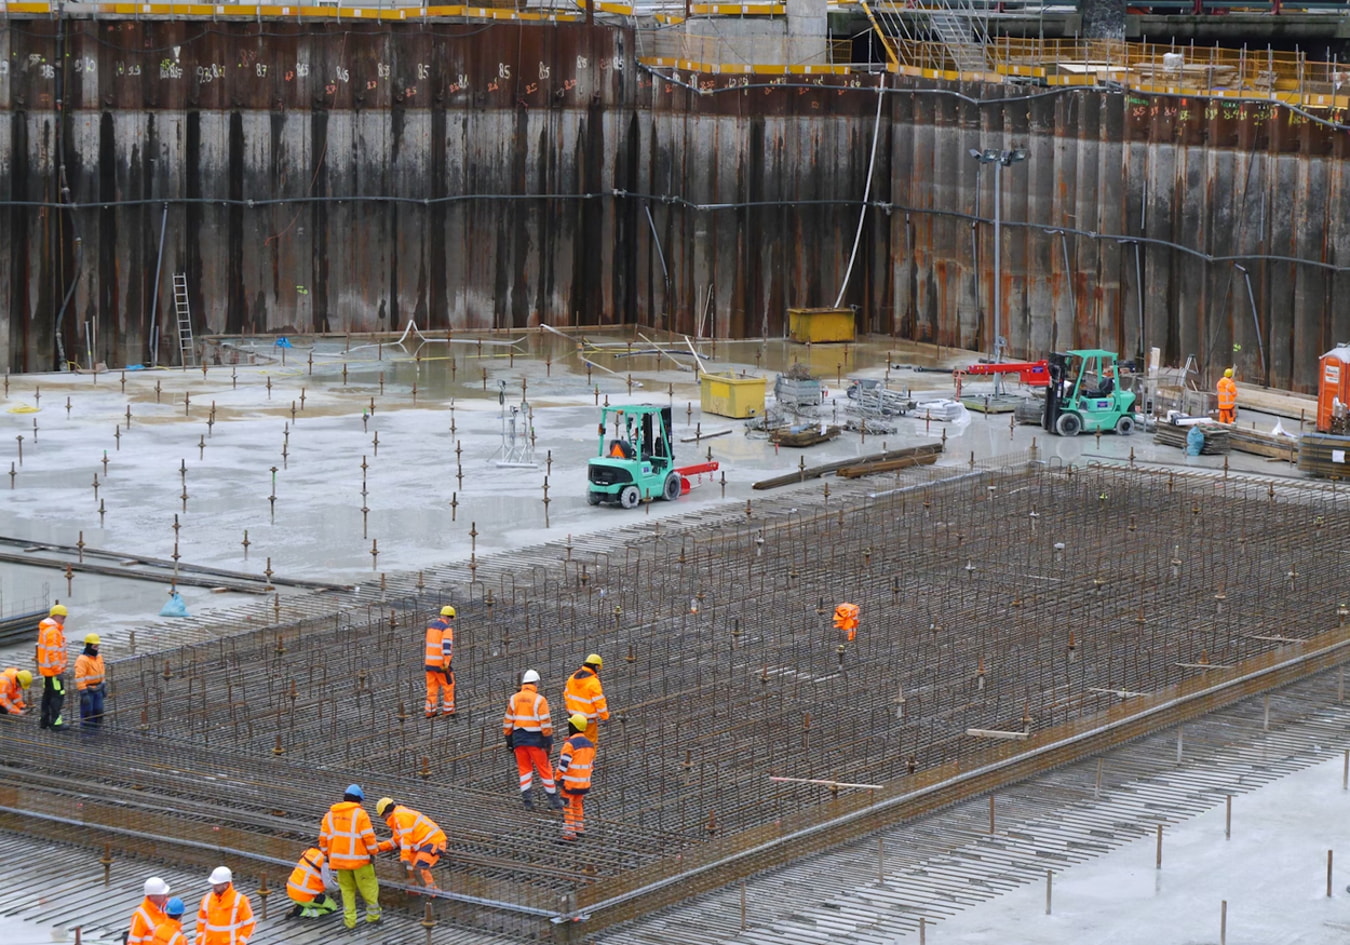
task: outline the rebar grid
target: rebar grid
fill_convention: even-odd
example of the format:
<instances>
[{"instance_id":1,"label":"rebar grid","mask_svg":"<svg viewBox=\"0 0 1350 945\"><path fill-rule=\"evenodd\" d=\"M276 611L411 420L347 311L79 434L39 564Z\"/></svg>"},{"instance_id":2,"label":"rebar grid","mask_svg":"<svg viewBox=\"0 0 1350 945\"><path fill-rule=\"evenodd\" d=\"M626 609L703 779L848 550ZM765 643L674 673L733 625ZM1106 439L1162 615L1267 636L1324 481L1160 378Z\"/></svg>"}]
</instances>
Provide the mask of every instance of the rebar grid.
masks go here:
<instances>
[{"instance_id":1,"label":"rebar grid","mask_svg":"<svg viewBox=\"0 0 1350 945\"><path fill-rule=\"evenodd\" d=\"M701 847L744 844L838 807L828 786L770 781L770 775L885 785L874 797L893 796L939 771L967 769L1017 748L968 733L971 729L1027 734L1128 710L1130 697L1185 683L1192 688L1223 668L1322 633L1344 620L1337 552L1346 546L1350 515L1332 488L1119 468L1032 468L967 474L833 507L805 501L798 507L596 550L568 542L474 570L468 583L288 627L257 630L117 664L116 751L71 776L134 789L148 777L162 793L251 831L306 841L347 780L362 780L370 798L385 792L438 818L451 836L455 890L549 910L648 878L676 875ZM587 842L578 850L550 846L556 822L520 812L513 762L501 744L501 714L521 670L538 669L559 723L565 676L592 650L605 656L604 683L614 717L603 727ZM422 628L443 601L455 602L459 719L423 720ZM830 625L834 604L847 600L861 606L862 628L851 643ZM70 760L37 751L34 770L58 770Z\"/></svg>"}]
</instances>

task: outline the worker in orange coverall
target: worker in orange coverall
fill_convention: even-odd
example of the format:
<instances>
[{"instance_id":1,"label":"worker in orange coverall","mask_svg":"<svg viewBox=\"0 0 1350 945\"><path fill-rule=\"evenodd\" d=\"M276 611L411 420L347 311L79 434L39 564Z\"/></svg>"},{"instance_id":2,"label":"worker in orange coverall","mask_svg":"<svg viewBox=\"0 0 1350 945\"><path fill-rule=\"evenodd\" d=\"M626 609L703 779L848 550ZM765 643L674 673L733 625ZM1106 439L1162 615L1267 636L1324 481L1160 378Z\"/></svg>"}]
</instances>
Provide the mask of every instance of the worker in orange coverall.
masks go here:
<instances>
[{"instance_id":1,"label":"worker in orange coverall","mask_svg":"<svg viewBox=\"0 0 1350 945\"><path fill-rule=\"evenodd\" d=\"M385 819L393 834L392 839L379 841L379 851L385 852L397 849L408 873L409 882L418 874L427 889L438 889L431 871L438 863L446 848L447 841L446 834L435 822L422 813L395 803L391 798L385 797L378 801L376 807L377 815Z\"/></svg>"},{"instance_id":2,"label":"worker in orange coverall","mask_svg":"<svg viewBox=\"0 0 1350 945\"><path fill-rule=\"evenodd\" d=\"M521 689L509 699L503 722L503 731L507 746L515 755L519 776L519 786L524 807L533 811L532 787L533 771L538 770L551 809L559 810L564 806L558 794L549 758L553 743L553 731L547 699L538 693L539 674L531 669L523 673Z\"/></svg>"},{"instance_id":3,"label":"worker in orange coverall","mask_svg":"<svg viewBox=\"0 0 1350 945\"><path fill-rule=\"evenodd\" d=\"M598 745L598 721L611 718L599 676L604 663L600 655L593 653L587 656L583 666L569 677L564 690L564 704L569 715L580 714L589 719L585 734L592 744Z\"/></svg>"},{"instance_id":4,"label":"worker in orange coverall","mask_svg":"<svg viewBox=\"0 0 1350 945\"><path fill-rule=\"evenodd\" d=\"M455 698L455 680L452 668L455 610L453 606L447 605L442 607L439 616L428 624L425 637L424 664L426 679L426 692L425 715L428 719L436 717L439 709L440 714L453 717L456 713Z\"/></svg>"},{"instance_id":5,"label":"worker in orange coverall","mask_svg":"<svg viewBox=\"0 0 1350 945\"><path fill-rule=\"evenodd\" d=\"M569 736L561 748L558 769L563 799L565 803L563 831L561 841L565 843L575 842L585 833L584 814L584 798L591 788L596 748L586 734L590 721L580 712L569 718Z\"/></svg>"},{"instance_id":6,"label":"worker in orange coverall","mask_svg":"<svg viewBox=\"0 0 1350 945\"><path fill-rule=\"evenodd\" d=\"M1222 423L1234 423L1236 418L1237 386L1233 378L1234 372L1232 367L1225 369L1223 377L1217 382L1218 420Z\"/></svg>"}]
</instances>

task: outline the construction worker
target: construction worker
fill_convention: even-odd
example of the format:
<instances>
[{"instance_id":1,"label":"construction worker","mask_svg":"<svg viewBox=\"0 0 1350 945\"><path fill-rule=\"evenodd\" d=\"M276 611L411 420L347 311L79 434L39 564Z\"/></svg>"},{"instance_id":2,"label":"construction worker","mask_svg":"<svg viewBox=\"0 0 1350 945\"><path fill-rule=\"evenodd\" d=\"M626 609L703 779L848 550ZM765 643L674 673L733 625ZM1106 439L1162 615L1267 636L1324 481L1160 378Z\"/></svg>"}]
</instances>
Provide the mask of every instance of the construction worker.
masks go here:
<instances>
[{"instance_id":1,"label":"construction worker","mask_svg":"<svg viewBox=\"0 0 1350 945\"><path fill-rule=\"evenodd\" d=\"M508 749L514 753L519 774L519 787L524 808L534 810L531 790L533 771L538 770L550 807L556 811L564 806L557 792L549 757L553 743L553 732L549 707L546 699L538 693L539 674L531 669L523 673L520 690L509 699L503 723L503 731Z\"/></svg>"},{"instance_id":2,"label":"construction worker","mask_svg":"<svg viewBox=\"0 0 1350 945\"><path fill-rule=\"evenodd\" d=\"M225 866L217 866L207 879L212 888L202 899L197 918L194 945L246 945L256 928L250 899L233 887L231 870Z\"/></svg>"},{"instance_id":3,"label":"construction worker","mask_svg":"<svg viewBox=\"0 0 1350 945\"><path fill-rule=\"evenodd\" d=\"M404 861L410 883L419 873L422 883L429 889L437 889L431 870L437 865L446 848L446 834L436 823L422 813L397 804L391 798L385 797L378 801L376 807L377 815L383 818L393 833L392 839L379 842L380 853L399 849L400 860Z\"/></svg>"},{"instance_id":4,"label":"construction worker","mask_svg":"<svg viewBox=\"0 0 1350 945\"><path fill-rule=\"evenodd\" d=\"M129 930L125 939L125 945L150 945L156 931L164 922L166 917L165 908L169 899L170 887L163 879L157 876L152 876L145 881L143 889L143 900L131 917Z\"/></svg>"},{"instance_id":5,"label":"construction worker","mask_svg":"<svg viewBox=\"0 0 1350 945\"><path fill-rule=\"evenodd\" d=\"M30 670L12 667L0 672L0 716L18 716L30 711L24 700L25 691L32 682L33 674Z\"/></svg>"},{"instance_id":6,"label":"construction worker","mask_svg":"<svg viewBox=\"0 0 1350 945\"><path fill-rule=\"evenodd\" d=\"M295 904L288 916L303 918L318 918L326 916L336 910L338 904L326 891L336 887L336 882L328 865L328 861L322 850L317 847L312 847L305 850L290 875L287 884L287 895Z\"/></svg>"},{"instance_id":7,"label":"construction worker","mask_svg":"<svg viewBox=\"0 0 1350 945\"><path fill-rule=\"evenodd\" d=\"M101 641L99 634L91 633L84 637L84 649L75 664L75 676L80 702L80 722L82 729L96 730L102 726L106 688L104 661L99 652Z\"/></svg>"},{"instance_id":8,"label":"construction worker","mask_svg":"<svg viewBox=\"0 0 1350 945\"><path fill-rule=\"evenodd\" d=\"M590 720L585 734L593 745L598 744L598 720L608 720L610 716L599 676L603 661L600 655L593 653L586 657L583 666L569 677L564 690L565 707L569 715L581 714Z\"/></svg>"},{"instance_id":9,"label":"construction worker","mask_svg":"<svg viewBox=\"0 0 1350 945\"><path fill-rule=\"evenodd\" d=\"M1234 423L1236 418L1237 386L1233 378L1234 370L1230 367L1225 369L1223 376L1217 383L1218 420L1222 423Z\"/></svg>"},{"instance_id":10,"label":"construction worker","mask_svg":"<svg viewBox=\"0 0 1350 945\"><path fill-rule=\"evenodd\" d=\"M65 698L65 682L64 677L68 664L63 626L68 613L66 606L57 603L50 608L49 616L39 623L36 660L43 683L40 714L40 728L59 732L64 730L65 721L62 715L62 709Z\"/></svg>"},{"instance_id":11,"label":"construction worker","mask_svg":"<svg viewBox=\"0 0 1350 945\"><path fill-rule=\"evenodd\" d=\"M379 846L368 815L362 807L364 792L356 783L346 788L342 802L332 805L322 821L319 845L337 879L342 898L345 927L350 930L356 928L356 897L358 890L364 902L366 923L380 922L382 914L378 899L379 887L372 860L379 852Z\"/></svg>"},{"instance_id":12,"label":"construction worker","mask_svg":"<svg viewBox=\"0 0 1350 945\"><path fill-rule=\"evenodd\" d=\"M185 903L179 897L172 897L166 902L164 908L165 919L155 930L151 938L151 945L189 945L189 939L182 931L182 918L186 909Z\"/></svg>"},{"instance_id":13,"label":"construction worker","mask_svg":"<svg viewBox=\"0 0 1350 945\"><path fill-rule=\"evenodd\" d=\"M426 630L424 664L426 679L426 692L425 715L428 719L436 717L439 702L440 713L446 716L455 716L455 681L452 669L455 610L453 606L446 605L441 608L439 616L430 622Z\"/></svg>"},{"instance_id":14,"label":"construction worker","mask_svg":"<svg viewBox=\"0 0 1350 945\"><path fill-rule=\"evenodd\" d=\"M577 713L569 718L569 737L564 741L560 753L558 769L562 792L565 803L562 842L574 842L585 833L584 816L584 799L591 787L596 747L586 734L593 722L583 714Z\"/></svg>"}]
</instances>

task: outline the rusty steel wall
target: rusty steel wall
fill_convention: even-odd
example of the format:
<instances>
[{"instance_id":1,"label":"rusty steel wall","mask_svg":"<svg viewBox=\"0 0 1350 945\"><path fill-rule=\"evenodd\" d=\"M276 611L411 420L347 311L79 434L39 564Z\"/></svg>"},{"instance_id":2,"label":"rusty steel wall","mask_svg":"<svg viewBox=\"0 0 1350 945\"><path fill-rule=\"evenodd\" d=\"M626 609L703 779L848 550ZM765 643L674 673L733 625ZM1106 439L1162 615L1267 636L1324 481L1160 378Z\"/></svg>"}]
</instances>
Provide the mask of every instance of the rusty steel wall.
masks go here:
<instances>
[{"instance_id":1,"label":"rusty steel wall","mask_svg":"<svg viewBox=\"0 0 1350 945\"><path fill-rule=\"evenodd\" d=\"M579 24L229 22L12 18L0 25L0 318L0 363L15 371L55 367L57 323L67 362L96 360L112 365L146 362L152 323L159 327L158 359L176 363L171 274L187 273L195 333L400 330L412 318L423 328L521 328L536 324L635 324L737 337L781 334L788 307L833 305L848 274L843 304L857 306L860 329L988 351L992 339L994 174L1002 186L999 330L1016 356L1098 344L1133 356L1145 342L1176 364L1193 354L1206 372L1234 362L1245 380L1306 390L1314 386L1316 355L1350 334L1341 288L1350 238L1339 197L1346 187L1344 129L1279 105L1102 91L940 83L890 76L878 122L878 76L709 75L644 68L634 59L644 37L631 29ZM968 149L1027 147L1030 160L1000 170L971 160ZM850 269L876 134L870 205ZM166 222L156 319L151 317L162 220Z\"/></svg>"}]
</instances>

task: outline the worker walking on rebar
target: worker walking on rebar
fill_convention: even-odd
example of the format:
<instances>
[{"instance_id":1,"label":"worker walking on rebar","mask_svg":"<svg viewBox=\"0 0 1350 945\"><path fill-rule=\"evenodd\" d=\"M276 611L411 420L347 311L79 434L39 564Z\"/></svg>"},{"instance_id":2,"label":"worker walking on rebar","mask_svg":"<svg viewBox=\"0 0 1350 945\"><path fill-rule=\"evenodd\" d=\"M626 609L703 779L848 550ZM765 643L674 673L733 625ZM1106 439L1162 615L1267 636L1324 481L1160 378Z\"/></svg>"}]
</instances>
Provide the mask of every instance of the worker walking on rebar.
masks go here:
<instances>
[{"instance_id":1,"label":"worker walking on rebar","mask_svg":"<svg viewBox=\"0 0 1350 945\"><path fill-rule=\"evenodd\" d=\"M586 735L592 744L598 744L598 720L609 720L610 714L599 676L603 661L600 655L593 653L588 655L582 667L568 678L564 692L565 707L569 715L581 714L588 719Z\"/></svg>"},{"instance_id":2,"label":"worker walking on rebar","mask_svg":"<svg viewBox=\"0 0 1350 945\"><path fill-rule=\"evenodd\" d=\"M439 616L430 622L426 630L425 641L424 667L426 676L426 692L425 715L428 719L436 717L438 709L442 715L452 716L456 715L455 698L455 680L452 668L455 610L453 606L447 605L441 608Z\"/></svg>"},{"instance_id":3,"label":"worker walking on rebar","mask_svg":"<svg viewBox=\"0 0 1350 945\"><path fill-rule=\"evenodd\" d=\"M145 881L143 889L143 900L131 917L129 930L124 941L126 945L150 945L156 931L165 921L165 906L169 899L170 887L166 881L157 876L152 876Z\"/></svg>"},{"instance_id":4,"label":"worker walking on rebar","mask_svg":"<svg viewBox=\"0 0 1350 945\"><path fill-rule=\"evenodd\" d=\"M320 918L330 914L337 909L337 903L327 892L338 888L324 852L316 846L305 850L288 878L287 895L294 905L288 916L303 918Z\"/></svg>"},{"instance_id":5,"label":"worker walking on rebar","mask_svg":"<svg viewBox=\"0 0 1350 945\"><path fill-rule=\"evenodd\" d=\"M151 945L189 945L189 937L182 932L182 921L186 908L184 901L176 896L166 901L164 909L165 918L152 934L150 941Z\"/></svg>"},{"instance_id":6,"label":"worker walking on rebar","mask_svg":"<svg viewBox=\"0 0 1350 945\"><path fill-rule=\"evenodd\" d=\"M520 690L509 699L503 723L503 731L508 749L514 752L519 774L519 787L523 804L526 809L533 810L532 786L533 771L538 770L551 809L562 809L562 800L558 795L549 758L553 743L553 731L548 703L538 692L539 674L531 669L523 673Z\"/></svg>"},{"instance_id":7,"label":"worker walking on rebar","mask_svg":"<svg viewBox=\"0 0 1350 945\"><path fill-rule=\"evenodd\" d=\"M50 608L49 616L39 623L36 659L40 675L44 678L40 712L40 728L63 732L65 723L62 713L65 696L65 682L64 675L68 667L68 660L63 625L68 613L66 606L57 603Z\"/></svg>"},{"instance_id":8,"label":"worker walking on rebar","mask_svg":"<svg viewBox=\"0 0 1350 945\"><path fill-rule=\"evenodd\" d=\"M82 730L94 731L102 727L106 686L104 661L100 653L101 637L93 632L84 637L84 649L75 664L75 676L80 703L80 722Z\"/></svg>"},{"instance_id":9,"label":"worker walking on rebar","mask_svg":"<svg viewBox=\"0 0 1350 945\"><path fill-rule=\"evenodd\" d=\"M1230 367L1225 369L1224 373L1217 384L1218 420L1222 423L1235 423L1238 387L1233 379L1234 369Z\"/></svg>"},{"instance_id":10,"label":"worker walking on rebar","mask_svg":"<svg viewBox=\"0 0 1350 945\"><path fill-rule=\"evenodd\" d=\"M30 670L11 667L0 672L0 714L6 717L27 714L30 710L25 701L25 691L32 682L33 676Z\"/></svg>"},{"instance_id":11,"label":"worker walking on rebar","mask_svg":"<svg viewBox=\"0 0 1350 945\"><path fill-rule=\"evenodd\" d=\"M237 890L233 885L232 871L227 866L217 866L207 879L212 889L202 899L197 917L194 945L246 945L255 930L255 921L249 897Z\"/></svg>"},{"instance_id":12,"label":"worker walking on rebar","mask_svg":"<svg viewBox=\"0 0 1350 945\"><path fill-rule=\"evenodd\" d=\"M409 883L420 875L421 882L429 889L438 889L431 870L436 866L446 849L447 840L445 832L431 819L418 811L396 804L391 798L385 797L377 801L376 810L392 831L392 839L379 841L379 851L386 852L397 849L407 871Z\"/></svg>"},{"instance_id":13,"label":"worker walking on rebar","mask_svg":"<svg viewBox=\"0 0 1350 945\"><path fill-rule=\"evenodd\" d=\"M366 923L381 921L382 913L379 901L379 886L372 860L380 851L369 816L361 806L365 795L359 785L351 784L346 789L342 802L333 805L323 819L319 844L337 878L343 902L344 924L348 930L356 928L356 896L359 891L364 902Z\"/></svg>"},{"instance_id":14,"label":"worker walking on rebar","mask_svg":"<svg viewBox=\"0 0 1350 945\"><path fill-rule=\"evenodd\" d=\"M576 713L569 718L569 737L564 741L560 753L558 771L564 803L564 821L561 841L566 842L575 842L585 833L584 814L584 797L591 789L596 747L586 733L592 723L584 714Z\"/></svg>"}]
</instances>

